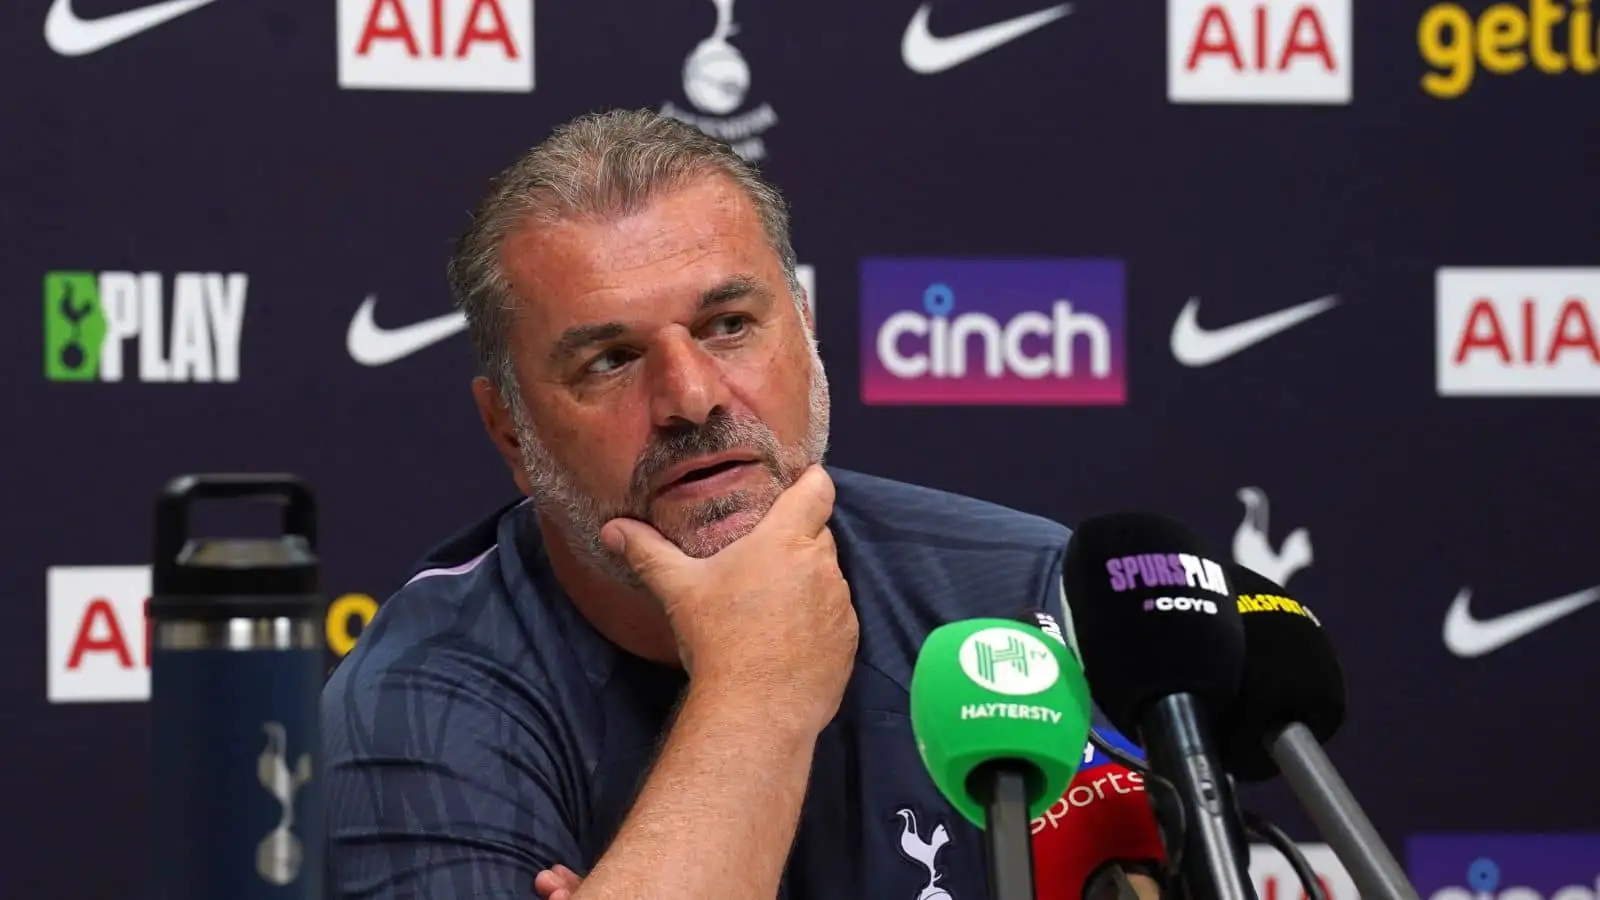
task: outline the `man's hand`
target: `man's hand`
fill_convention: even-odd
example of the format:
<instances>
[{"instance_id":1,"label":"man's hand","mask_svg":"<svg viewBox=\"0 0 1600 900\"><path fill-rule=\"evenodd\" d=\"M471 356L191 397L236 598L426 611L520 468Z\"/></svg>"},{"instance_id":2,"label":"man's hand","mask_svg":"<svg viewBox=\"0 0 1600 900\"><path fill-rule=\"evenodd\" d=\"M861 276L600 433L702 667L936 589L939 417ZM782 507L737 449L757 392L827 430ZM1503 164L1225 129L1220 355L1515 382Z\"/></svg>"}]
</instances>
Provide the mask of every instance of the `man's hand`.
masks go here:
<instances>
[{"instance_id":1,"label":"man's hand","mask_svg":"<svg viewBox=\"0 0 1600 900\"><path fill-rule=\"evenodd\" d=\"M1129 882L1140 900L1161 900L1161 892L1159 884L1149 876L1141 874L1134 874L1129 876ZM566 898L557 897L552 900L566 900Z\"/></svg>"},{"instance_id":2,"label":"man's hand","mask_svg":"<svg viewBox=\"0 0 1600 900\"><path fill-rule=\"evenodd\" d=\"M571 900L582 880L576 873L564 866L557 864L553 868L541 871L535 878L534 885L541 900Z\"/></svg>"},{"instance_id":3,"label":"man's hand","mask_svg":"<svg viewBox=\"0 0 1600 900\"><path fill-rule=\"evenodd\" d=\"M740 696L755 708L788 715L819 731L833 717L852 669L858 641L858 621L838 563L835 540L827 527L835 497L834 485L821 466L811 466L788 488L751 532L704 560L688 557L652 527L631 519L613 519L602 528L602 540L622 557L663 606L677 640L680 656L694 688Z\"/></svg>"}]
</instances>

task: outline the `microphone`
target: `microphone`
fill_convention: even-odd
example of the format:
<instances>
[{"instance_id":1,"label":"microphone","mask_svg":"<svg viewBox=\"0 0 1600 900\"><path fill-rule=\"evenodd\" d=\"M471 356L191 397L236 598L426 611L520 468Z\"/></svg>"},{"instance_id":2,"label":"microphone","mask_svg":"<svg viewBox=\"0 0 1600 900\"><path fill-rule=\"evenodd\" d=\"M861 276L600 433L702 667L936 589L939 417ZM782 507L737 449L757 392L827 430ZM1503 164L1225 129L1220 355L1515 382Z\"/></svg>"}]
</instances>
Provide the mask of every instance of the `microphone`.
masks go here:
<instances>
[{"instance_id":1,"label":"microphone","mask_svg":"<svg viewBox=\"0 0 1600 900\"><path fill-rule=\"evenodd\" d=\"M1126 897L1130 889L1115 876L1142 867L1158 871L1167 858L1146 791L1144 776L1114 760L1092 743L1083 749L1080 766L1066 792L1032 823L1037 885L1040 898ZM1105 729L1097 729L1097 739L1114 745L1136 758L1140 753L1125 737Z\"/></svg>"},{"instance_id":2,"label":"microphone","mask_svg":"<svg viewBox=\"0 0 1600 900\"><path fill-rule=\"evenodd\" d=\"M149 615L152 635L151 698L153 766L152 819L154 897L158 900L314 900L322 896L324 812L321 794L319 708L326 663L314 528L314 504L308 487L291 475L203 475L179 477L167 485L157 503ZM283 504L283 536L269 539L189 539L190 507L195 500L262 498Z\"/></svg>"},{"instance_id":3,"label":"microphone","mask_svg":"<svg viewBox=\"0 0 1600 900\"><path fill-rule=\"evenodd\" d=\"M1172 782L1184 814L1185 828L1180 846L1169 849L1190 900L1238 900L1256 897L1248 874L1248 852L1231 784L1223 770L1213 720L1231 705L1243 675L1245 652L1242 620L1222 566L1211 558L1199 538L1180 523L1150 514L1124 513L1094 518L1081 524L1069 540L1063 564L1063 587L1094 699L1119 731L1136 736L1147 752L1151 771Z\"/></svg>"},{"instance_id":4,"label":"microphone","mask_svg":"<svg viewBox=\"0 0 1600 900\"><path fill-rule=\"evenodd\" d=\"M1091 720L1089 691L1080 666L1064 646L1019 623L997 618L967 620L940 626L928 636L917 656L910 687L911 722L922 760L938 790L964 818L984 830L991 900L1034 900L1030 819L1043 815L1068 786L1079 763Z\"/></svg>"},{"instance_id":5,"label":"microphone","mask_svg":"<svg viewBox=\"0 0 1600 900\"><path fill-rule=\"evenodd\" d=\"M1031 824L1038 896L1045 899L1068 898L1087 900L1138 900L1126 877L1130 870L1160 870L1166 860L1161 833L1147 797L1144 776L1113 758L1096 744L1108 744L1138 763L1142 752L1127 738L1107 728L1091 728L1092 741L1084 746L1080 764L1067 791ZM1019 620L1033 625L1074 652L1059 622L1047 611L1030 608L1018 615Z\"/></svg>"},{"instance_id":6,"label":"microphone","mask_svg":"<svg viewBox=\"0 0 1600 900\"><path fill-rule=\"evenodd\" d=\"M1343 674L1330 639L1310 610L1287 596L1283 588L1247 567L1231 565L1229 570L1245 632L1247 651L1243 678L1237 700L1227 716L1225 760L1228 770L1244 781L1261 781L1281 773L1346 869L1362 898L1417 900L1418 895L1321 747L1341 726L1346 712Z\"/></svg>"}]
</instances>

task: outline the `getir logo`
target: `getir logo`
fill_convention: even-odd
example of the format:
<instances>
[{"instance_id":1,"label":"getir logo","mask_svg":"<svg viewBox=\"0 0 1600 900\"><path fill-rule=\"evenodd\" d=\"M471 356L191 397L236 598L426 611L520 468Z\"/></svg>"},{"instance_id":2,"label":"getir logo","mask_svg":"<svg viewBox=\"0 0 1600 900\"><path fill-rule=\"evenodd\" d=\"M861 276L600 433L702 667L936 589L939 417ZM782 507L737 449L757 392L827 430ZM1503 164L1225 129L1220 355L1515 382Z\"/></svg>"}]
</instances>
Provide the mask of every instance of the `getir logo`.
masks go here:
<instances>
[{"instance_id":1,"label":"getir logo","mask_svg":"<svg viewBox=\"0 0 1600 900\"><path fill-rule=\"evenodd\" d=\"M1535 835L1470 835L1412 836L1406 840L1407 872L1419 896L1427 900L1596 900L1600 895L1600 833Z\"/></svg>"},{"instance_id":2,"label":"getir logo","mask_svg":"<svg viewBox=\"0 0 1600 900\"><path fill-rule=\"evenodd\" d=\"M1168 99L1174 103L1349 104L1352 96L1352 15L1349 0L1168 0Z\"/></svg>"},{"instance_id":3,"label":"getir logo","mask_svg":"<svg viewBox=\"0 0 1600 900\"><path fill-rule=\"evenodd\" d=\"M240 374L239 354L248 282L242 273L183 272L167 280L159 273L122 271L54 271L44 276L44 372L51 381L237 382ZM126 352L133 341L133 353Z\"/></svg>"},{"instance_id":4,"label":"getir logo","mask_svg":"<svg viewBox=\"0 0 1600 900\"><path fill-rule=\"evenodd\" d=\"M1437 391L1440 396L1474 396L1600 395L1600 268L1444 268L1436 273L1436 345Z\"/></svg>"},{"instance_id":5,"label":"getir logo","mask_svg":"<svg viewBox=\"0 0 1600 900\"><path fill-rule=\"evenodd\" d=\"M1118 260L1010 260L868 259L861 267L862 357L862 400L869 405L1120 405L1126 401L1124 265Z\"/></svg>"},{"instance_id":6,"label":"getir logo","mask_svg":"<svg viewBox=\"0 0 1600 900\"><path fill-rule=\"evenodd\" d=\"M345 89L433 90L442 91L529 92L534 88L533 0L339 0L337 30L339 86Z\"/></svg>"},{"instance_id":7,"label":"getir logo","mask_svg":"<svg viewBox=\"0 0 1600 900\"><path fill-rule=\"evenodd\" d=\"M88 567L52 567L47 570L47 699L53 703L98 702L146 702L150 696L150 638L145 609L152 590L149 566L92 566ZM346 593L329 604L325 624L326 643L334 657L347 655L362 630L375 614L378 604L370 595Z\"/></svg>"},{"instance_id":8,"label":"getir logo","mask_svg":"<svg viewBox=\"0 0 1600 900\"><path fill-rule=\"evenodd\" d=\"M1462 5L1441 2L1427 9L1420 21L1416 37L1422 60L1435 70L1421 76L1423 91L1439 99L1455 99L1471 89L1479 73L1510 75L1530 68L1543 75L1590 75L1600 70L1600 36L1589 0L1573 0L1565 5L1555 0L1528 0L1525 6L1502 2L1487 6L1476 19Z\"/></svg>"}]
</instances>

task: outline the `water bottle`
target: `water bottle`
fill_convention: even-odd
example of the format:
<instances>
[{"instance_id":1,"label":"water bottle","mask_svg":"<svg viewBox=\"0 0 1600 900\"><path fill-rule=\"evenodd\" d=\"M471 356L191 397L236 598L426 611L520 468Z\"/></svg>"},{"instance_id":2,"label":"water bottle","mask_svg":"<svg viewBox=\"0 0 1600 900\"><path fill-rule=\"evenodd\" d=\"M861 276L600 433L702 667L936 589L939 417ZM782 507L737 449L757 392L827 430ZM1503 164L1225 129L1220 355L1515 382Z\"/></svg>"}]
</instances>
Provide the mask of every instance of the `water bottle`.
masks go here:
<instances>
[{"instance_id":1,"label":"water bottle","mask_svg":"<svg viewBox=\"0 0 1600 900\"><path fill-rule=\"evenodd\" d=\"M170 482L157 500L151 601L151 707L153 718L153 868L155 900L321 900L324 851L319 702L327 665L315 543L315 507L308 486L289 475L190 475ZM282 535L271 538L190 538L189 521L193 501L237 498L273 501L283 506Z\"/></svg>"}]
</instances>

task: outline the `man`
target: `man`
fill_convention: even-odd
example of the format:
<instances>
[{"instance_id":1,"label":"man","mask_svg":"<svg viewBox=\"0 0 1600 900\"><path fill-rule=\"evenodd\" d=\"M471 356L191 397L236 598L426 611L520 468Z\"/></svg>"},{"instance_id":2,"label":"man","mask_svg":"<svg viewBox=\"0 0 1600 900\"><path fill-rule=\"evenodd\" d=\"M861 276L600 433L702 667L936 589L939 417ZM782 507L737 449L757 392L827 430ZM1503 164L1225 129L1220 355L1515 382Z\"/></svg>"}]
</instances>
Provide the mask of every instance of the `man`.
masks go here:
<instances>
[{"instance_id":1,"label":"man","mask_svg":"<svg viewBox=\"0 0 1600 900\"><path fill-rule=\"evenodd\" d=\"M481 364L472 390L485 427L525 497L440 548L382 608L324 692L332 895L338 898L516 898L698 900L725 898L973 900L985 892L981 837L942 801L922 768L908 721L907 685L920 641L941 622L1055 605L1067 529L1049 521L956 496L819 466L828 440L829 394L778 193L727 148L687 126L642 111L585 117L564 126L497 177L460 243L449 273Z\"/></svg>"}]
</instances>

